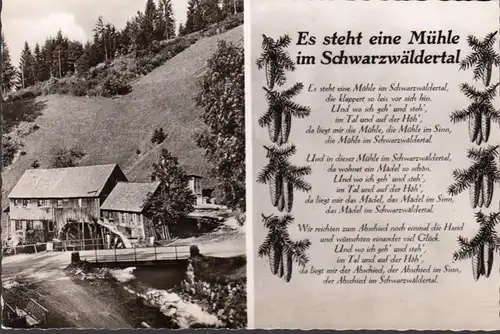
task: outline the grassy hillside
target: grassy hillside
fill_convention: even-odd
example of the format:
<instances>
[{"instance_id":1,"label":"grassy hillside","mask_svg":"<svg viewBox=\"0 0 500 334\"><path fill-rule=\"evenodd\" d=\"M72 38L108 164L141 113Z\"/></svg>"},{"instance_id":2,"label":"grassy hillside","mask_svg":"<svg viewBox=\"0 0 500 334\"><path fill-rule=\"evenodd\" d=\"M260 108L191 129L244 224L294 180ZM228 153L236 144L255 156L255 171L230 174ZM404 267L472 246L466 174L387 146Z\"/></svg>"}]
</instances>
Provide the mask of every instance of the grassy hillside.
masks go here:
<instances>
[{"instance_id":1,"label":"grassy hillside","mask_svg":"<svg viewBox=\"0 0 500 334\"><path fill-rule=\"evenodd\" d=\"M47 104L43 114L36 119L36 123L40 128L23 138L25 154L18 157L13 164L2 172L3 181L2 198L4 200L21 175L30 167L34 160L39 160L41 168L48 168L50 159L50 150L55 147L70 147L78 144L87 155L80 161L80 165L118 163L130 181L147 181L152 163L157 161L158 155L162 148L167 148L179 157L179 162L190 173L205 175L206 168L202 151L195 144L193 134L204 126L200 117L202 110L196 106L193 99L198 89L197 80L203 74L206 61L215 51L218 39L224 39L240 45L243 45L243 27L240 26L221 34L201 39L190 47L169 60L164 64L132 84L133 90L127 95L114 98L88 97L79 97L64 95L38 96L37 101ZM163 127L168 137L161 145L153 145L150 140L155 129Z\"/></svg>"}]
</instances>

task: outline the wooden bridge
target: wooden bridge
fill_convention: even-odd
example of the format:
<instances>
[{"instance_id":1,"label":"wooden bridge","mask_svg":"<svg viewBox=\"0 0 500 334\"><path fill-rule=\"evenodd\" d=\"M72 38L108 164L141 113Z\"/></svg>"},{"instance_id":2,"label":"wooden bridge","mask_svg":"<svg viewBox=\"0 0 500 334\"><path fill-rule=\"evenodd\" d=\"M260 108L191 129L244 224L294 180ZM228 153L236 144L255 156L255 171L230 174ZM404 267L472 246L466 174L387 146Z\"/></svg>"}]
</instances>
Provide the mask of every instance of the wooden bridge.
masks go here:
<instances>
[{"instance_id":1,"label":"wooden bridge","mask_svg":"<svg viewBox=\"0 0 500 334\"><path fill-rule=\"evenodd\" d=\"M190 245L170 245L164 246L138 248L125 248L84 250L79 252L79 259L90 263L97 264L138 265L154 264L164 262L176 262L188 260L190 256Z\"/></svg>"}]
</instances>

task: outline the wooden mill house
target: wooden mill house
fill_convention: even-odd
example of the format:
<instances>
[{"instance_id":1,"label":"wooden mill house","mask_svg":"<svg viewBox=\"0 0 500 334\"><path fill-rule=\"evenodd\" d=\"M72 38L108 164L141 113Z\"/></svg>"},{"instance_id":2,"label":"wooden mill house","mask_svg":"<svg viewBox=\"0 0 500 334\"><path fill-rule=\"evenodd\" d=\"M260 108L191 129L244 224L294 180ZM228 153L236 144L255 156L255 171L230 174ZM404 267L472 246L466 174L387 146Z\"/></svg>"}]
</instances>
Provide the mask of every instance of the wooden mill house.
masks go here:
<instances>
[{"instance_id":1,"label":"wooden mill house","mask_svg":"<svg viewBox=\"0 0 500 334\"><path fill-rule=\"evenodd\" d=\"M152 222L145 211L145 206L149 198L158 191L161 182L141 183L129 182L119 166L115 164L49 169L27 169L9 195L9 205L3 212L8 214L10 221L8 231L13 240L28 243L48 242L54 239L67 239L103 238L103 233L110 232L118 235L123 239L137 240L160 239L170 239L170 232L166 226L160 231L156 231ZM201 176L190 175L189 187L197 199L195 205L200 205L202 201Z\"/></svg>"},{"instance_id":2,"label":"wooden mill house","mask_svg":"<svg viewBox=\"0 0 500 334\"><path fill-rule=\"evenodd\" d=\"M32 169L26 170L9 195L9 206L12 237L17 240L21 239L27 243L34 242L43 242L62 237L61 233L69 223L77 223L81 228L82 237L85 229L83 223L88 223L100 217L100 207L118 182L127 182L126 177L118 165L114 164L52 169Z\"/></svg>"},{"instance_id":3,"label":"wooden mill house","mask_svg":"<svg viewBox=\"0 0 500 334\"><path fill-rule=\"evenodd\" d=\"M148 199L156 193L161 182L145 183L119 182L101 206L101 214L103 219L108 221L130 239L149 239L151 236L157 238L153 223L146 213L145 209ZM167 229L163 230L164 235L160 238L166 240L171 239Z\"/></svg>"}]
</instances>

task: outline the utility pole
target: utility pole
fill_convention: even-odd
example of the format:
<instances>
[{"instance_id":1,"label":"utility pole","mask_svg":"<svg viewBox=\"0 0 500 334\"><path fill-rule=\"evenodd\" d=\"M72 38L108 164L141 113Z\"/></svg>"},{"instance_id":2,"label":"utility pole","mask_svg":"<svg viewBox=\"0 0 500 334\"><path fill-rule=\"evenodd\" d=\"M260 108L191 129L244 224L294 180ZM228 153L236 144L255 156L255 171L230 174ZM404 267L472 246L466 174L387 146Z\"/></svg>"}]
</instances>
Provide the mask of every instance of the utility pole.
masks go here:
<instances>
[{"instance_id":1,"label":"utility pole","mask_svg":"<svg viewBox=\"0 0 500 334\"><path fill-rule=\"evenodd\" d=\"M237 8L236 1L238 0L233 0L234 14L235 16L237 13Z\"/></svg>"}]
</instances>

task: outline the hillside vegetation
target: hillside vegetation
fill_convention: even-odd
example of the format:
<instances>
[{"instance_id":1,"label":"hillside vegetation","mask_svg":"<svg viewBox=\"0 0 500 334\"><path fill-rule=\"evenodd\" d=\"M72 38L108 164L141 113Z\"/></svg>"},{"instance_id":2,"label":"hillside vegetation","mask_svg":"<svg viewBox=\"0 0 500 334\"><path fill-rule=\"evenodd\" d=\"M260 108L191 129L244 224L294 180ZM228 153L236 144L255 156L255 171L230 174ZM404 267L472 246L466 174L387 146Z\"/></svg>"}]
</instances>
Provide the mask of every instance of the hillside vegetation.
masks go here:
<instances>
[{"instance_id":1,"label":"hillside vegetation","mask_svg":"<svg viewBox=\"0 0 500 334\"><path fill-rule=\"evenodd\" d=\"M41 169L49 167L51 150L61 146L69 148L76 146L82 149L85 155L78 163L82 165L117 163L123 169L130 181L147 181L153 163L157 161L162 148L166 148L178 157L181 165L190 173L205 175L206 165L203 150L196 146L194 135L203 129L202 109L196 106L194 98L199 88L198 80L205 70L206 62L217 48L217 40L223 39L239 45L243 45L243 27L239 26L221 34L202 38L146 75L131 82L132 91L126 95L112 98L63 95L44 95L36 97L36 103L45 105L41 115L35 119L37 130L26 132L22 139L23 145L22 152L2 173L3 180L2 199L5 200L7 195L26 169L30 168L34 161L38 161ZM151 140L154 130L162 127L167 137L161 144L153 144ZM207 179L204 186L210 185L211 180ZM22 123L18 128L29 126ZM2 207L6 206L4 201Z\"/></svg>"}]
</instances>

